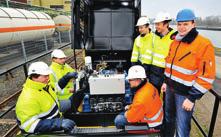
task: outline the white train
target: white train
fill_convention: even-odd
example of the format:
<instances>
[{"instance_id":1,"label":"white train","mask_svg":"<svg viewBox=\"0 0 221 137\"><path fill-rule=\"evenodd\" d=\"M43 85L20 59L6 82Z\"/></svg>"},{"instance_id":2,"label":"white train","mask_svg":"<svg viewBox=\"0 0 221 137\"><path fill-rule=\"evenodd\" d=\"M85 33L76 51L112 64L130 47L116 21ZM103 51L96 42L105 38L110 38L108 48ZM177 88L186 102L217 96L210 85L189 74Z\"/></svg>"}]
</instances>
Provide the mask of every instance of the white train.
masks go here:
<instances>
[{"instance_id":1,"label":"white train","mask_svg":"<svg viewBox=\"0 0 221 137\"><path fill-rule=\"evenodd\" d=\"M55 22L48 14L42 12L32 11L22 10L24 9L6 8L0 7L0 46L2 46L14 44L19 43L23 40L24 41L29 41L39 39L50 36L54 33L55 29L58 31L69 31L71 28L71 18L63 15L59 15L59 16L54 18Z\"/></svg>"}]
</instances>

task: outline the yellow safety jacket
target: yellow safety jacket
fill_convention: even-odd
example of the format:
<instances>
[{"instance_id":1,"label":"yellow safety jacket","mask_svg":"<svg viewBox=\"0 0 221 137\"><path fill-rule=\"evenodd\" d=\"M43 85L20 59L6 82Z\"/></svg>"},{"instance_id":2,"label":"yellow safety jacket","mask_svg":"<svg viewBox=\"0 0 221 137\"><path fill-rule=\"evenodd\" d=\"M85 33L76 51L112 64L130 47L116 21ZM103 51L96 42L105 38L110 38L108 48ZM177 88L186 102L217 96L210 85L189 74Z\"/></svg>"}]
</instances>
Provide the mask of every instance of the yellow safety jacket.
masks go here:
<instances>
[{"instance_id":1,"label":"yellow safety jacket","mask_svg":"<svg viewBox=\"0 0 221 137\"><path fill-rule=\"evenodd\" d=\"M61 114L59 110L60 106L59 102L58 101L57 96L53 90L50 86L45 84L33 81L32 80L28 78L23 86L23 89L18 99L16 106L16 115L20 129L23 130L28 133L34 133L36 127L39 122L44 119L50 119L57 118L61 117Z\"/></svg>"},{"instance_id":2,"label":"yellow safety jacket","mask_svg":"<svg viewBox=\"0 0 221 137\"><path fill-rule=\"evenodd\" d=\"M170 44L171 44L173 40L172 41L171 36L175 31L171 29L169 29L171 31L168 34L162 37L156 33L154 34L153 39L153 56L152 65L154 65L158 67L165 68L165 59L167 56L170 48Z\"/></svg>"},{"instance_id":3,"label":"yellow safety jacket","mask_svg":"<svg viewBox=\"0 0 221 137\"><path fill-rule=\"evenodd\" d=\"M69 97L74 93L70 93L69 89L72 88L74 88L74 85L72 80L70 80L66 86L64 87L66 88L61 89L58 84L59 79L61 78L69 72L75 72L75 70L67 64L62 65L54 62L53 61L50 67L54 73L50 74L50 79L51 85L53 85L56 89L59 101L60 100L64 100L69 99Z\"/></svg>"},{"instance_id":4,"label":"yellow safety jacket","mask_svg":"<svg viewBox=\"0 0 221 137\"><path fill-rule=\"evenodd\" d=\"M153 33L151 32L147 34L143 37L142 37L139 35L135 40L134 44L131 58L131 62L136 62L140 61L143 64L151 64L152 58L152 43Z\"/></svg>"}]
</instances>

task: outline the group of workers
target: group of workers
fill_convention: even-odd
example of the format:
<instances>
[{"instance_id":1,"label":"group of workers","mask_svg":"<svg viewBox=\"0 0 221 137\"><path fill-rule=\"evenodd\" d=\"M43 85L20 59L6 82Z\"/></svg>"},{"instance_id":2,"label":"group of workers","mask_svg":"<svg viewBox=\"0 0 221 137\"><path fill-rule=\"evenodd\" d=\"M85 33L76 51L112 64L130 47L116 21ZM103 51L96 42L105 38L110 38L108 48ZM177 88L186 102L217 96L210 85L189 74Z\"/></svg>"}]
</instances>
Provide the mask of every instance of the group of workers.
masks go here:
<instances>
[{"instance_id":1,"label":"group of workers","mask_svg":"<svg viewBox=\"0 0 221 137\"><path fill-rule=\"evenodd\" d=\"M128 79L131 87L135 92L132 104L125 107L125 112L120 113L115 119L115 124L117 128L121 128L130 123L147 123L151 127L157 127L161 126L161 136L166 137L189 137L191 128L191 118L193 113L195 102L196 100L201 98L208 90L212 88L212 84L215 79L215 59L214 48L211 42L206 38L199 34L196 29L195 14L191 9L181 9L176 16L177 28L176 32L168 26L171 19L169 14L165 12L162 12L157 15L154 21L154 25L156 29L155 33L151 32L149 19L144 16L138 19L137 25L140 35L135 39L131 59L132 66L129 70L127 79ZM160 93L166 94L160 100Z\"/></svg>"},{"instance_id":2,"label":"group of workers","mask_svg":"<svg viewBox=\"0 0 221 137\"><path fill-rule=\"evenodd\" d=\"M73 82L77 77L78 75L72 67L65 63L66 59L66 56L63 51L59 49L55 49L51 55L52 62L50 66L43 62L35 62L31 64L28 70L28 78L23 86L23 90L18 99L16 106L16 115L17 121L21 130L25 133L41 133L55 131L63 130L66 132L71 132L75 126L75 122L69 119L62 118L62 113L69 111L76 111L79 105L79 101L72 101L75 100L82 100L84 93L80 92L73 94L75 90Z\"/></svg>"},{"instance_id":3,"label":"group of workers","mask_svg":"<svg viewBox=\"0 0 221 137\"><path fill-rule=\"evenodd\" d=\"M141 34L135 39L131 59L132 67L129 69L127 78L131 88L135 94L133 98L132 104L125 107L125 111L116 116L114 121L117 128L121 128L130 123L147 123L149 127L156 127L161 126L162 136L165 137L189 137L191 126L191 119L196 99L199 99L210 89L215 78L215 62L214 47L208 39L200 35L196 29L195 21L196 17L193 11L189 9L184 9L179 11L176 17L177 25L177 32L169 27L169 22L172 20L169 14L165 12L160 12L154 20L154 24L156 31L152 32L150 28L150 21L146 16L140 17L136 25ZM43 62L36 62L31 64L28 71L29 76L24 84L22 92L18 99L16 106L16 114L18 123L21 130L27 133L38 133L62 130L69 132L74 129L75 125L74 121L62 117L62 113L69 111L76 111L81 102L79 101L83 98L84 93L73 94L75 91L73 82L77 77L77 72L65 63L66 56L62 50L56 49L51 53L52 62L50 67ZM166 97L160 98L162 91Z\"/></svg>"}]
</instances>

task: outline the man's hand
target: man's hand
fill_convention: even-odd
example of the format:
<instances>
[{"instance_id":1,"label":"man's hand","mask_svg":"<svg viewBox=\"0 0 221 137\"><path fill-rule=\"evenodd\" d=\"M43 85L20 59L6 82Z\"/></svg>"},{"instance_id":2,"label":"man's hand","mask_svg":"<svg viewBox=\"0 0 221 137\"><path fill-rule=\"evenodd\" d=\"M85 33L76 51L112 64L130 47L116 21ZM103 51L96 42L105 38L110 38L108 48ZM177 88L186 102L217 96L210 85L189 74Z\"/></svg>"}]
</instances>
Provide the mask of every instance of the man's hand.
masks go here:
<instances>
[{"instance_id":1,"label":"man's hand","mask_svg":"<svg viewBox=\"0 0 221 137\"><path fill-rule=\"evenodd\" d=\"M75 123L75 122L69 119L63 119L61 124L61 128L66 132L68 132L74 129L76 124Z\"/></svg>"},{"instance_id":2,"label":"man's hand","mask_svg":"<svg viewBox=\"0 0 221 137\"><path fill-rule=\"evenodd\" d=\"M161 92L166 92L167 85L165 84L167 83L163 83L161 87Z\"/></svg>"},{"instance_id":3,"label":"man's hand","mask_svg":"<svg viewBox=\"0 0 221 137\"><path fill-rule=\"evenodd\" d=\"M193 109L194 105L195 104L188 99L185 99L183 103L182 108L187 111L191 111Z\"/></svg>"},{"instance_id":4,"label":"man's hand","mask_svg":"<svg viewBox=\"0 0 221 137\"><path fill-rule=\"evenodd\" d=\"M74 88L69 88L69 92L72 93L76 92L75 91Z\"/></svg>"}]
</instances>

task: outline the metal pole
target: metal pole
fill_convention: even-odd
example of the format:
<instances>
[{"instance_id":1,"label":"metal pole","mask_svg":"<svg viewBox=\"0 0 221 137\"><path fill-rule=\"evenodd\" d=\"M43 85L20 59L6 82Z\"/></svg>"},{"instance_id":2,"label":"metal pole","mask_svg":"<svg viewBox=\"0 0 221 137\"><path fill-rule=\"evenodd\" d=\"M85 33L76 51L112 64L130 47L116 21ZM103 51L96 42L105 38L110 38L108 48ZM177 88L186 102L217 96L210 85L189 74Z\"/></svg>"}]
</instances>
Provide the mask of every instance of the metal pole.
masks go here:
<instances>
[{"instance_id":1,"label":"metal pole","mask_svg":"<svg viewBox=\"0 0 221 137\"><path fill-rule=\"evenodd\" d=\"M71 31L69 31L69 41L71 44Z\"/></svg>"},{"instance_id":2,"label":"metal pole","mask_svg":"<svg viewBox=\"0 0 221 137\"><path fill-rule=\"evenodd\" d=\"M198 122L193 115L192 118L196 125L203 135L205 137L207 137L207 135L202 128Z\"/></svg>"},{"instance_id":3,"label":"metal pole","mask_svg":"<svg viewBox=\"0 0 221 137\"><path fill-rule=\"evenodd\" d=\"M23 66L25 76L27 79L28 75L27 64L25 63Z\"/></svg>"},{"instance_id":4,"label":"metal pole","mask_svg":"<svg viewBox=\"0 0 221 137\"><path fill-rule=\"evenodd\" d=\"M24 42L22 37L21 40L22 50L25 62L27 62L27 57L25 49L25 47Z\"/></svg>"},{"instance_id":5,"label":"metal pole","mask_svg":"<svg viewBox=\"0 0 221 137\"><path fill-rule=\"evenodd\" d=\"M6 7L10 8L9 7L9 0L6 0Z\"/></svg>"},{"instance_id":6,"label":"metal pole","mask_svg":"<svg viewBox=\"0 0 221 137\"><path fill-rule=\"evenodd\" d=\"M61 45L61 36L60 32L58 32L59 34L59 42Z\"/></svg>"},{"instance_id":7,"label":"metal pole","mask_svg":"<svg viewBox=\"0 0 221 137\"><path fill-rule=\"evenodd\" d=\"M215 125L218 111L219 105L219 98L217 97L215 97L215 101L214 105L213 110L211 121L209 130L208 137L212 137L213 135Z\"/></svg>"},{"instance_id":8,"label":"metal pole","mask_svg":"<svg viewBox=\"0 0 221 137\"><path fill-rule=\"evenodd\" d=\"M45 50L48 51L48 47L46 34L44 32L44 36L45 46Z\"/></svg>"}]
</instances>

